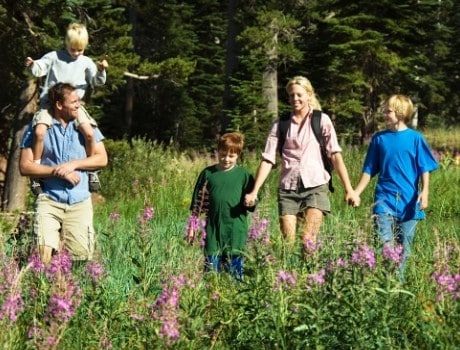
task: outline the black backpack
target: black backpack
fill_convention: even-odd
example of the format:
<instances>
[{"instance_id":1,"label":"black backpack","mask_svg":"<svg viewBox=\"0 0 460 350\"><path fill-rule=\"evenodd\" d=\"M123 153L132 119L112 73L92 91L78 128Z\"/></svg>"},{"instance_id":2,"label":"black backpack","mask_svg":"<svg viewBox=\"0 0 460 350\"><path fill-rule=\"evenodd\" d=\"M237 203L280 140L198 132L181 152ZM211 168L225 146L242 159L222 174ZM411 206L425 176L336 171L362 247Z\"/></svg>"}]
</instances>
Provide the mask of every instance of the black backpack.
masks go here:
<instances>
[{"instance_id":1,"label":"black backpack","mask_svg":"<svg viewBox=\"0 0 460 350\"><path fill-rule=\"evenodd\" d=\"M322 112L319 110L313 110L311 122L312 129L315 136L320 146L321 154L325 170L329 173L331 177L329 183L329 188L330 192L334 192L334 188L332 182L332 176L333 166L332 162L328 156L322 135L321 124L321 118ZM287 134L291 121L291 114L290 112L281 116L279 120L278 131L278 151L281 156L282 151L286 138Z\"/></svg>"}]
</instances>

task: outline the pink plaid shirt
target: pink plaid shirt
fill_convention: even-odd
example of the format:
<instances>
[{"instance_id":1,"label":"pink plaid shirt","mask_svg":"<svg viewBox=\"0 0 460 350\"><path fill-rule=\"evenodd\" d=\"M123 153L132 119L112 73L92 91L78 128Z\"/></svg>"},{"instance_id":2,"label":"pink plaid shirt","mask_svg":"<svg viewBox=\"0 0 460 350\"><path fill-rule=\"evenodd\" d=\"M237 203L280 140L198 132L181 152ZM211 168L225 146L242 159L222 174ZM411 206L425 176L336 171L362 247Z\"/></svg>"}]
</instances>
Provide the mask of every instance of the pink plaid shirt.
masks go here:
<instances>
[{"instance_id":1,"label":"pink plaid shirt","mask_svg":"<svg viewBox=\"0 0 460 350\"><path fill-rule=\"evenodd\" d=\"M299 175L305 188L309 188L314 187L328 183L330 177L324 167L321 156L320 147L313 132L311 125L311 118L312 112L310 112L303 126L292 119L287 134L282 154L282 168L279 183L280 189L293 190L297 190ZM330 117L326 114L322 112L321 125L328 155L342 151L337 139L336 133ZM262 154L262 159L276 165L278 137L278 124L279 118L273 124L272 128L268 136L264 152Z\"/></svg>"}]
</instances>

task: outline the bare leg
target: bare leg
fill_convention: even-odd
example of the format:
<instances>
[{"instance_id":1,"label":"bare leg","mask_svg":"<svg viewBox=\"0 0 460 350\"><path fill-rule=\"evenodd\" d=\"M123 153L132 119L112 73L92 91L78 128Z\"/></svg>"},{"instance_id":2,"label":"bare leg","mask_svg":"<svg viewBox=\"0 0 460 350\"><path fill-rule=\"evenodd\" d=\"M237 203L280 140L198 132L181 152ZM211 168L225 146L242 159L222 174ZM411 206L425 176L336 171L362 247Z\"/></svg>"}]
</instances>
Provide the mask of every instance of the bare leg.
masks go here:
<instances>
[{"instance_id":1,"label":"bare leg","mask_svg":"<svg viewBox=\"0 0 460 350\"><path fill-rule=\"evenodd\" d=\"M317 235L320 229L324 215L322 211L316 208L307 208L304 213L305 215L303 229L302 239L304 244L307 242L312 244L316 244L317 239Z\"/></svg>"},{"instance_id":2,"label":"bare leg","mask_svg":"<svg viewBox=\"0 0 460 350\"><path fill-rule=\"evenodd\" d=\"M292 247L294 245L296 237L297 218L296 215L285 215L279 217L280 223L280 228L284 239L287 244Z\"/></svg>"},{"instance_id":3,"label":"bare leg","mask_svg":"<svg viewBox=\"0 0 460 350\"><path fill-rule=\"evenodd\" d=\"M51 262L52 252L52 248L48 246L42 245L40 245L39 248L39 252L41 259L41 260L44 264L48 264Z\"/></svg>"},{"instance_id":4,"label":"bare leg","mask_svg":"<svg viewBox=\"0 0 460 350\"><path fill-rule=\"evenodd\" d=\"M34 133L32 149L33 153L33 160L40 160L42 156L44 147L44 140L46 132L47 132L48 126L44 124L37 124L34 129Z\"/></svg>"},{"instance_id":5,"label":"bare leg","mask_svg":"<svg viewBox=\"0 0 460 350\"><path fill-rule=\"evenodd\" d=\"M79 125L79 131L81 132L85 139L85 144L87 155L88 156L94 155L95 153L96 142L95 137L94 130L91 124L89 123L84 123Z\"/></svg>"},{"instance_id":6,"label":"bare leg","mask_svg":"<svg viewBox=\"0 0 460 350\"><path fill-rule=\"evenodd\" d=\"M40 164L43 153L44 147L44 139L48 129L48 125L41 123L37 123L34 128L34 135L32 139L32 147L33 159L34 163ZM38 195L43 192L40 182L38 178L31 177L31 190L34 195Z\"/></svg>"}]
</instances>

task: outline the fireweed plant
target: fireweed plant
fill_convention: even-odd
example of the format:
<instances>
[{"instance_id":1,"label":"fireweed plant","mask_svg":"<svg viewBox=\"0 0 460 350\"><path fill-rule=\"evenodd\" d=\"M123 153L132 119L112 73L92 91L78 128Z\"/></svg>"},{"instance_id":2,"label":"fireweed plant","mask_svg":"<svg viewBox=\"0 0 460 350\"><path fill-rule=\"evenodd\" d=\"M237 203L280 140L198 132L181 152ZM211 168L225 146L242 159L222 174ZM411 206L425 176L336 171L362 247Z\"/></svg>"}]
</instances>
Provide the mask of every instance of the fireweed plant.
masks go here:
<instances>
[{"instance_id":1,"label":"fireweed plant","mask_svg":"<svg viewBox=\"0 0 460 350\"><path fill-rule=\"evenodd\" d=\"M89 262L72 262L65 250L56 255L48 267L41 264L33 248L31 220L0 219L3 234L0 246L0 344L5 349L223 349L237 348L254 349L367 348L432 348L455 349L460 344L459 325L460 264L458 195L452 185L460 182L460 168L453 163L432 174L427 220L419 224L405 272L405 282L400 281L401 246L381 246L372 233L371 209L372 191L363 193L361 207L356 210L345 205L340 185L330 197L333 211L326 217L317 242L301 242L300 233L295 249L286 248L279 231L276 207L277 175L272 173L261 192L261 201L250 220L243 282L237 282L227 273L203 272L203 253L199 236L196 244L190 245L183 238L188 225L204 228L203 218L189 218L190 197L195 178L204 165L211 164L215 160L196 154L187 154L140 140L134 140L131 147L125 142L107 143L111 165L101 173L104 200L95 204L95 225L98 236L96 260ZM353 183L357 181L365 149L344 146L344 155ZM256 171L259 156L248 154L244 159L246 168ZM309 249L303 254L303 245Z\"/></svg>"}]
</instances>

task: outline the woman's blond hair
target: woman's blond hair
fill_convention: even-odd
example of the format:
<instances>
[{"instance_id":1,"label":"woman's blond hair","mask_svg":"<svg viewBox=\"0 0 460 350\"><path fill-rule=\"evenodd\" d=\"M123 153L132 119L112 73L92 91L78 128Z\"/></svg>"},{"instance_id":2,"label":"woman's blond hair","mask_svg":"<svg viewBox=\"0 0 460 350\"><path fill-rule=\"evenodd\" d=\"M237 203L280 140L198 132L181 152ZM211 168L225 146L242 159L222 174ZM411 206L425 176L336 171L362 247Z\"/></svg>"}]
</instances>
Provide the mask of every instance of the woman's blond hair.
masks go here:
<instances>
[{"instance_id":1,"label":"woman's blond hair","mask_svg":"<svg viewBox=\"0 0 460 350\"><path fill-rule=\"evenodd\" d=\"M313 108L314 109L321 110L321 106L320 103L317 98L310 80L305 77L301 76L295 76L289 80L285 88L288 94L289 94L289 90L292 85L298 85L304 88L307 92L311 94L311 99L310 104Z\"/></svg>"}]
</instances>

